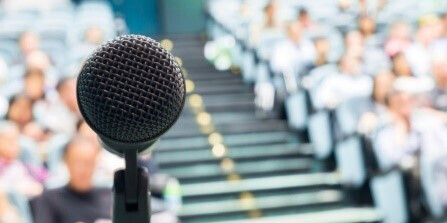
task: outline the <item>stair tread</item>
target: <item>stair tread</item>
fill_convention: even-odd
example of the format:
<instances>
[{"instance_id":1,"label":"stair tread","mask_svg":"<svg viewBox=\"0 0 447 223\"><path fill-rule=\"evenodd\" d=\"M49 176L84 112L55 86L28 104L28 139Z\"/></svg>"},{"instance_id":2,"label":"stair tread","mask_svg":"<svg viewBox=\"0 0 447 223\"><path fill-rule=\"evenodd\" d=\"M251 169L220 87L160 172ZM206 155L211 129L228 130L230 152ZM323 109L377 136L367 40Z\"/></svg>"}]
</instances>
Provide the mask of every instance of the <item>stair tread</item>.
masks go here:
<instances>
[{"instance_id":1,"label":"stair tread","mask_svg":"<svg viewBox=\"0 0 447 223\"><path fill-rule=\"evenodd\" d=\"M289 159L278 160L280 159L272 160L259 160L244 162L239 162L235 165L234 169L239 175L261 173L279 171L296 170L297 172L301 169L310 169L312 165L312 161L308 159L287 158ZM202 177L225 176L227 173L222 170L219 163L212 163L208 164L195 164L191 166L178 166L175 168L164 168L165 172L178 178L193 177Z\"/></svg>"},{"instance_id":2,"label":"stair tread","mask_svg":"<svg viewBox=\"0 0 447 223\"><path fill-rule=\"evenodd\" d=\"M250 198L233 200L229 200L213 202L205 202L185 205L181 210L179 214L182 217L198 215L223 214L234 212L247 211L255 209L260 210L295 206L314 205L327 203L340 202L343 198L342 192L335 190L322 190L317 192L308 192L297 194L287 194L263 197Z\"/></svg>"},{"instance_id":3,"label":"stair tread","mask_svg":"<svg viewBox=\"0 0 447 223\"><path fill-rule=\"evenodd\" d=\"M227 150L226 156L233 159L253 157L261 157L283 155L289 155L298 154L310 156L314 153L310 146L302 146L298 143L289 143L285 144L283 143L281 144L266 145L246 146L232 147ZM198 162L203 161L213 161L217 159L214 157L212 151L195 150L191 151L181 151L174 151L167 153L163 153L157 154L156 159L160 164L165 163L173 162L190 161L194 161Z\"/></svg>"},{"instance_id":4,"label":"stair tread","mask_svg":"<svg viewBox=\"0 0 447 223\"><path fill-rule=\"evenodd\" d=\"M277 223L281 222L288 223L302 222L311 223L355 223L376 222L380 222L382 218L381 213L377 209L373 208L366 207L360 208L351 208L341 208L333 210L313 212L314 213L306 213L293 215L289 215L270 217L257 218L253 219L236 220L226 221L219 221L219 223Z\"/></svg>"},{"instance_id":5,"label":"stair tread","mask_svg":"<svg viewBox=\"0 0 447 223\"><path fill-rule=\"evenodd\" d=\"M223 136L223 143L228 146L234 146L249 145L265 143L276 142L290 142L292 137L290 133L283 131L277 131L275 132L246 133L236 134L229 134ZM162 138L158 144L156 152L162 152L172 150L184 150L192 148L209 148L208 140L206 136L197 136L199 137L179 138Z\"/></svg>"},{"instance_id":6,"label":"stair tread","mask_svg":"<svg viewBox=\"0 0 447 223\"><path fill-rule=\"evenodd\" d=\"M333 173L309 173L304 174L295 174L283 176L267 177L263 177L250 179L246 179L238 181L226 181L203 183L199 183L182 185L182 192L184 196L199 196L220 194L229 193L236 193L246 191L252 191L269 190L296 187L302 187L318 185L336 185L340 182L337 174Z\"/></svg>"}]
</instances>

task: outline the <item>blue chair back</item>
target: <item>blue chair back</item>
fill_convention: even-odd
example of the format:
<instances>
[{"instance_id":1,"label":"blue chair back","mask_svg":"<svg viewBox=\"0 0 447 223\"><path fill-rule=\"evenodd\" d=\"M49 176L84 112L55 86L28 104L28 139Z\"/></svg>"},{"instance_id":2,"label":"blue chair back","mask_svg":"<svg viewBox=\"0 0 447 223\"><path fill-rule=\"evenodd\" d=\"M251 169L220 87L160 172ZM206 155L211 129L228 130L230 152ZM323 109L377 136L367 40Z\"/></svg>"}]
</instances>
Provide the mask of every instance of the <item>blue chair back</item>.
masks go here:
<instances>
[{"instance_id":1,"label":"blue chair back","mask_svg":"<svg viewBox=\"0 0 447 223\"><path fill-rule=\"evenodd\" d=\"M304 91L298 91L286 98L285 105L286 111L288 124L291 129L298 130L303 130L307 128L308 121L309 117L308 111L309 111L308 105L306 97L306 92Z\"/></svg>"},{"instance_id":2,"label":"blue chair back","mask_svg":"<svg viewBox=\"0 0 447 223\"><path fill-rule=\"evenodd\" d=\"M329 157L332 151L333 147L333 141L334 141L333 137L331 120L330 115L330 111L323 110L311 115L309 121L309 135L310 141L314 146L315 150L315 154L318 159L325 159Z\"/></svg>"},{"instance_id":3,"label":"blue chair back","mask_svg":"<svg viewBox=\"0 0 447 223\"><path fill-rule=\"evenodd\" d=\"M355 135L337 143L335 151L335 156L338 169L340 171L341 177L343 184L352 187L357 188L361 187L364 183L367 177L366 166L364 160L364 153L363 155L361 136Z\"/></svg>"},{"instance_id":4,"label":"blue chair back","mask_svg":"<svg viewBox=\"0 0 447 223\"><path fill-rule=\"evenodd\" d=\"M395 170L384 175L376 176L371 180L371 187L373 199L376 206L382 213L384 217L383 223L401 223L408 222L409 219L407 210L405 194L402 174L399 170Z\"/></svg>"}]
</instances>

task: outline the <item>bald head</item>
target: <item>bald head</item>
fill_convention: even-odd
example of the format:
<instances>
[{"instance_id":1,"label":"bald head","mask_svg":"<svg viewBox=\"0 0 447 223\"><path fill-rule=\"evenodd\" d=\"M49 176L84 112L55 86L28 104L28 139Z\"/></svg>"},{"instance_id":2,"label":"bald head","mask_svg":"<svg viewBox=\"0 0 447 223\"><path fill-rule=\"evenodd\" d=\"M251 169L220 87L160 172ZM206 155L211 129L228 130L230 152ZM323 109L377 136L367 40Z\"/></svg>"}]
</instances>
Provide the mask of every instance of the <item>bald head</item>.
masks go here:
<instances>
[{"instance_id":1,"label":"bald head","mask_svg":"<svg viewBox=\"0 0 447 223\"><path fill-rule=\"evenodd\" d=\"M71 189L81 193L90 191L93 186L93 176L96 166L100 150L99 146L87 138L82 136L77 136L69 142L66 148L65 153L65 160L70 176L70 180L69 185Z\"/></svg>"}]
</instances>

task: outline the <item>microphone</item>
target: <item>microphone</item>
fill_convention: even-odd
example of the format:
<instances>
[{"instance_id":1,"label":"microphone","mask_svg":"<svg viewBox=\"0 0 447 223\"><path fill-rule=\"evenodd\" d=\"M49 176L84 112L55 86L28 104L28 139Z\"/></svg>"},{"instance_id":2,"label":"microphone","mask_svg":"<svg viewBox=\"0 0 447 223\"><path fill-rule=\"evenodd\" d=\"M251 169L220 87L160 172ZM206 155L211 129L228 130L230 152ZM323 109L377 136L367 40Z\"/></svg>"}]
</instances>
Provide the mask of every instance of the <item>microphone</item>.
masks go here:
<instances>
[{"instance_id":1,"label":"microphone","mask_svg":"<svg viewBox=\"0 0 447 223\"><path fill-rule=\"evenodd\" d=\"M113 223L149 222L148 192L147 187L148 182L147 171L136 166L137 154L151 152L153 143L176 122L183 108L185 101L185 86L184 79L179 66L172 55L157 42L150 38L139 35L124 35L116 38L100 46L86 61L80 72L77 82L77 98L80 111L86 122L98 135L105 149L117 155L125 157L126 169L115 172L114 189L114 204Z\"/></svg>"}]
</instances>

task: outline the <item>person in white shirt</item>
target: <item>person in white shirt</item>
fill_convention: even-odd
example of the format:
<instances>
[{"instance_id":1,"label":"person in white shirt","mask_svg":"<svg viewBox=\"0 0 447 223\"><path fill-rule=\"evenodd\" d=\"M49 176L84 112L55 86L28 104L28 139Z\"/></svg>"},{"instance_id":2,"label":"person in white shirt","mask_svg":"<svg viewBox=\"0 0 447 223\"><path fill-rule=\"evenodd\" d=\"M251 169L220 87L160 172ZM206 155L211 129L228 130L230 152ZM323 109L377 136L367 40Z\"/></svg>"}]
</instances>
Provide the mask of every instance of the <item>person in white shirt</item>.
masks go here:
<instances>
[{"instance_id":1,"label":"person in white shirt","mask_svg":"<svg viewBox=\"0 0 447 223\"><path fill-rule=\"evenodd\" d=\"M341 102L353 97L369 96L372 94L373 84L372 78L366 75L360 75L361 65L360 60L356 57L348 54L342 57L339 63L339 73L328 75L317 88L315 92L315 104L317 108L332 108Z\"/></svg>"},{"instance_id":2,"label":"person in white shirt","mask_svg":"<svg viewBox=\"0 0 447 223\"><path fill-rule=\"evenodd\" d=\"M435 39L434 26L427 24L421 24L416 34L416 41L404 52L406 57L409 62L413 72L415 76L429 76L431 69L431 58L432 52L431 45Z\"/></svg>"},{"instance_id":3,"label":"person in white shirt","mask_svg":"<svg viewBox=\"0 0 447 223\"><path fill-rule=\"evenodd\" d=\"M293 71L299 71L303 69L307 68L313 65L316 59L316 51L313 42L303 36L303 30L301 25L299 21L295 21L290 23L288 27L288 39L277 44L272 55L271 64L272 69L274 72L283 73Z\"/></svg>"}]
</instances>

